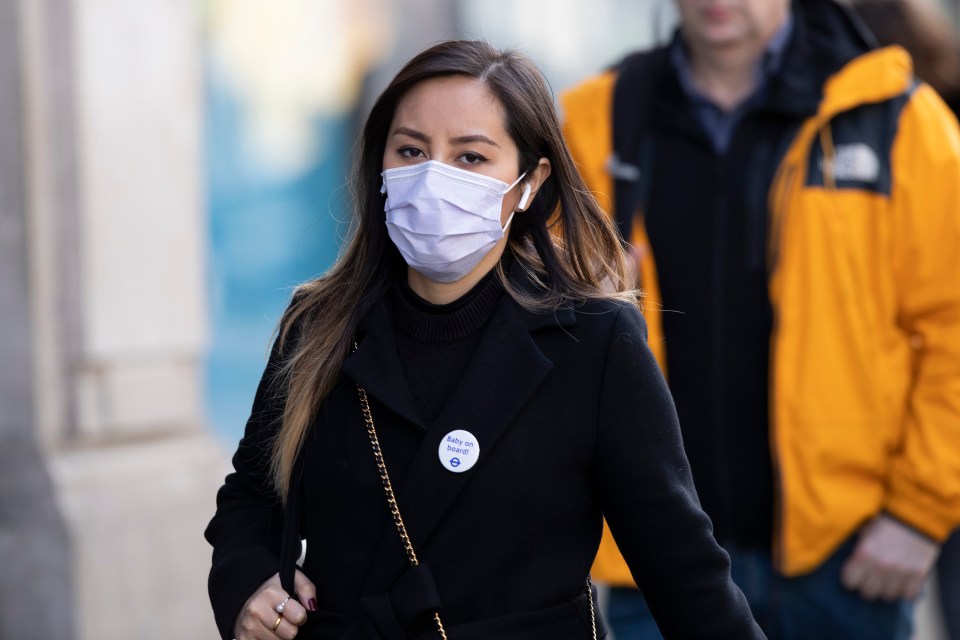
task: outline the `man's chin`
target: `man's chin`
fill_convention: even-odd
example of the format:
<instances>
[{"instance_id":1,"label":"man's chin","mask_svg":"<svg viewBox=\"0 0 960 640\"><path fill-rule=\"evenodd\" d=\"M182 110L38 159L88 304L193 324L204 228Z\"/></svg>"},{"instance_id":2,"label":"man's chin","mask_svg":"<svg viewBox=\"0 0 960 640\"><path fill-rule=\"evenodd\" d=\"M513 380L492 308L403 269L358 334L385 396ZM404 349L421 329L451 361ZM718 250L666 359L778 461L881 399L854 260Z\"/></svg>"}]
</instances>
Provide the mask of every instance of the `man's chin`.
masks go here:
<instances>
[{"instance_id":1,"label":"man's chin","mask_svg":"<svg viewBox=\"0 0 960 640\"><path fill-rule=\"evenodd\" d=\"M723 49L736 47L743 44L747 39L741 31L730 28L709 30L701 34L701 41L704 46L716 49Z\"/></svg>"}]
</instances>

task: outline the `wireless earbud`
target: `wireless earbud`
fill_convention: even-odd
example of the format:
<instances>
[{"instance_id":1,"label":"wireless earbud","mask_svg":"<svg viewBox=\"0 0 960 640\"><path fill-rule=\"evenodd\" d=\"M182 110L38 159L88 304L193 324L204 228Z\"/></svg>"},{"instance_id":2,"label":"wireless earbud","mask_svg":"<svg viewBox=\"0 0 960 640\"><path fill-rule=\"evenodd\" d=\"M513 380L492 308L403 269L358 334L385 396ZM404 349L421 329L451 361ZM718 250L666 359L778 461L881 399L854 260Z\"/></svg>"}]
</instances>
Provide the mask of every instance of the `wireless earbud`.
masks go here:
<instances>
[{"instance_id":1,"label":"wireless earbud","mask_svg":"<svg viewBox=\"0 0 960 640\"><path fill-rule=\"evenodd\" d=\"M517 206L518 211L524 211L527 205L531 192L531 186L528 182L524 187L523 193L519 202Z\"/></svg>"}]
</instances>

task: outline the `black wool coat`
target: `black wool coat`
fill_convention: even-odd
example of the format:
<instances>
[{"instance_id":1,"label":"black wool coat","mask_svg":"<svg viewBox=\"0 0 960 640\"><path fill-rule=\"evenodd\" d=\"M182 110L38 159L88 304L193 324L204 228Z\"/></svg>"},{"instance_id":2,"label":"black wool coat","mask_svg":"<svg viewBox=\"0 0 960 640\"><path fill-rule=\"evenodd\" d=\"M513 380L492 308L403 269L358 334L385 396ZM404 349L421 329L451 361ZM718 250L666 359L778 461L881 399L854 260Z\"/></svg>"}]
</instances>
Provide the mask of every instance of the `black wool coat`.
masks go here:
<instances>
[{"instance_id":1,"label":"black wool coat","mask_svg":"<svg viewBox=\"0 0 960 640\"><path fill-rule=\"evenodd\" d=\"M557 640L591 638L590 609L583 586L597 549L605 516L666 638L763 638L741 593L730 580L728 557L714 540L710 521L699 507L670 394L647 345L645 325L636 307L612 302L591 302L545 314L530 313L504 294L450 399L432 425L421 420L398 358L389 303L376 304L358 326L357 349L344 361L341 379L324 402L307 437L294 483L300 509L298 534L308 541L303 571L317 585L319 610L299 633L301 638L433 638L431 612L438 607L450 640L549 638ZM284 397L271 387L279 357L275 348L257 393L251 415L205 536L214 548L209 590L220 633L229 639L240 608L259 585L278 571L284 512L266 477L268 442L276 430ZM422 566L411 570L388 509L362 416L357 384L367 390L380 443L401 512ZM448 432L470 431L479 447L479 459L470 470L456 474L441 465L438 451Z\"/></svg>"}]
</instances>

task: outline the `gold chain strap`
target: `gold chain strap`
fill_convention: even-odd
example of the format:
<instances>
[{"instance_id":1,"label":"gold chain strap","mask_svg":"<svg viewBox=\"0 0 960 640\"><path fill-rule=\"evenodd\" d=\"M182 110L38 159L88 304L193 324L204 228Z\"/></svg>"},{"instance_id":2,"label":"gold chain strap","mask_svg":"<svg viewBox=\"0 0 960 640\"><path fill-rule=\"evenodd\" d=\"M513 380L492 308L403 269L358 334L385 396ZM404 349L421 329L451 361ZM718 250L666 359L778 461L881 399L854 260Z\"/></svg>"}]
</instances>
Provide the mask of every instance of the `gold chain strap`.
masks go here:
<instances>
[{"instance_id":1,"label":"gold chain strap","mask_svg":"<svg viewBox=\"0 0 960 640\"><path fill-rule=\"evenodd\" d=\"M366 391L362 386L357 386L362 408L363 416L380 477L383 484L390 512L397 530L404 546L405 551L411 566L418 566L419 562L400 513L393 489L384 460L375 427ZM433 618L439 634L443 640L448 640L438 612L434 612Z\"/></svg>"},{"instance_id":2,"label":"gold chain strap","mask_svg":"<svg viewBox=\"0 0 960 640\"><path fill-rule=\"evenodd\" d=\"M592 635L593 640L597 640L597 636L596 615L594 606L594 602L592 594L592 581L588 575L586 582L586 585L591 619Z\"/></svg>"},{"instance_id":3,"label":"gold chain strap","mask_svg":"<svg viewBox=\"0 0 960 640\"><path fill-rule=\"evenodd\" d=\"M417 566L419 562L403 521L388 473L376 431L366 391L363 387L358 385L357 388L361 403L361 407L367 431L380 477L383 484L390 512L411 566ZM586 584L591 619L592 635L593 640L597 640L596 614L592 592L592 582L588 576ZM443 640L448 640L438 612L435 612L433 618L439 634Z\"/></svg>"}]
</instances>

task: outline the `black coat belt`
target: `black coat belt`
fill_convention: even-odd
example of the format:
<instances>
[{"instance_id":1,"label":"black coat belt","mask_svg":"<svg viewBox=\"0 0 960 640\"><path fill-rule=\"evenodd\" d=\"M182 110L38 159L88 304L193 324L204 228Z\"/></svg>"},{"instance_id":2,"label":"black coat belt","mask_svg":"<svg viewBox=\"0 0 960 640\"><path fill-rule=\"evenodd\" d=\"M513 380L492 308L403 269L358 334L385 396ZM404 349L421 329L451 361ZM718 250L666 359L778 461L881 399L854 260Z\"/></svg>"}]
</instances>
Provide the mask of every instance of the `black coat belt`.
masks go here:
<instances>
[{"instance_id":1,"label":"black coat belt","mask_svg":"<svg viewBox=\"0 0 960 640\"><path fill-rule=\"evenodd\" d=\"M533 638L549 638L553 640L588 640L591 636L589 601L584 591L578 596L560 604L532 611L528 611L455 624L445 624L448 640L529 640ZM359 619L351 620L341 614L321 611L309 613L308 621L299 631L297 640L436 640L440 637L436 631L406 632L400 623L396 609L369 609L366 603L389 598L389 594L364 598L361 602L362 614ZM607 638L607 633L599 616L597 622L598 638ZM390 592L397 595L402 577ZM426 623L422 620L417 627L429 626L429 611ZM390 608L398 606L393 602Z\"/></svg>"},{"instance_id":2,"label":"black coat belt","mask_svg":"<svg viewBox=\"0 0 960 640\"><path fill-rule=\"evenodd\" d=\"M406 570L400 577L388 593L365 597L361 599L360 603L363 614L360 624L364 632L362 637L381 640L405 640L409 637L407 631L415 626L420 627L431 619L434 613L442 610L442 603L432 575L427 565L421 563Z\"/></svg>"}]
</instances>

